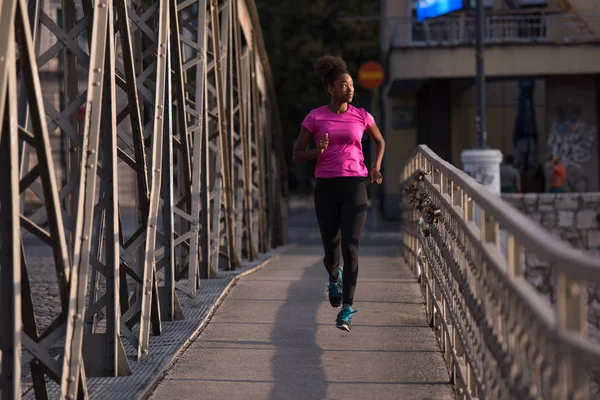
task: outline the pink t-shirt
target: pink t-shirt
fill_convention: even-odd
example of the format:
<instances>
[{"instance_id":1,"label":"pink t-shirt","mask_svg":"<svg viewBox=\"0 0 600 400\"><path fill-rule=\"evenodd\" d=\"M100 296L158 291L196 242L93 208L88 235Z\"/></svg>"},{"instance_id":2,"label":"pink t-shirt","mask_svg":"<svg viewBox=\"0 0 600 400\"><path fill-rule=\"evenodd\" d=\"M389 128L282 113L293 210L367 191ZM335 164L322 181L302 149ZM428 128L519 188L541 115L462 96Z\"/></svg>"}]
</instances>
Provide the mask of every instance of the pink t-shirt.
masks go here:
<instances>
[{"instance_id":1,"label":"pink t-shirt","mask_svg":"<svg viewBox=\"0 0 600 400\"><path fill-rule=\"evenodd\" d=\"M368 177L368 171L364 163L361 141L364 131L374 125L374 119L366 110L348 105L347 111L341 114L333 113L325 106L314 109L304 119L302 126L311 132L316 144L328 132L329 144L323 153L318 156L315 172L315 178L356 177Z\"/></svg>"}]
</instances>

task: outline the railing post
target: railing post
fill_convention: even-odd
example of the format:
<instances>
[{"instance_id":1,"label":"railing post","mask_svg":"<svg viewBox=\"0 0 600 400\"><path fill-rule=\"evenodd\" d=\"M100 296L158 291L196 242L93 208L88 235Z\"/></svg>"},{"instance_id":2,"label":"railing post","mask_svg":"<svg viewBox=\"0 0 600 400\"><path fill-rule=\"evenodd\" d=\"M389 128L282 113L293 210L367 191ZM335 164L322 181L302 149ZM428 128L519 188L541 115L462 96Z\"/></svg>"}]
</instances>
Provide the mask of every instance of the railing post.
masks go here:
<instances>
[{"instance_id":1,"label":"railing post","mask_svg":"<svg viewBox=\"0 0 600 400\"><path fill-rule=\"evenodd\" d=\"M434 320L433 315L433 306L431 296L432 298L431 287L432 281L430 273L430 268L429 261L425 256L423 264L424 272L423 270L425 289L426 313L430 327L433 327Z\"/></svg>"},{"instance_id":2,"label":"railing post","mask_svg":"<svg viewBox=\"0 0 600 400\"><path fill-rule=\"evenodd\" d=\"M587 286L569 278L564 273L557 273L557 327L559 334L575 334L586 337L587 305ZM559 364L559 379L561 398L566 398L571 394L573 399L589 399L589 372L583 365L574 363L572 354L563 352L560 357Z\"/></svg>"},{"instance_id":3,"label":"railing post","mask_svg":"<svg viewBox=\"0 0 600 400\"><path fill-rule=\"evenodd\" d=\"M499 245L499 226L491 217L487 216L485 210L481 207L480 214L481 221L480 228L480 239L483 244L493 243L497 249Z\"/></svg>"},{"instance_id":4,"label":"railing post","mask_svg":"<svg viewBox=\"0 0 600 400\"><path fill-rule=\"evenodd\" d=\"M522 244L516 241L514 235L509 234L507 240L508 249L507 262L507 269L509 278L513 279L519 277L523 276L524 272L524 253Z\"/></svg>"},{"instance_id":5,"label":"railing post","mask_svg":"<svg viewBox=\"0 0 600 400\"><path fill-rule=\"evenodd\" d=\"M410 251L409 258L409 266L412 270L415 262L415 252L414 254L415 248L415 240L416 240L414 236L410 235L409 240Z\"/></svg>"},{"instance_id":6,"label":"railing post","mask_svg":"<svg viewBox=\"0 0 600 400\"><path fill-rule=\"evenodd\" d=\"M473 221L472 212L473 205L472 201L467 194L463 192L463 217L466 222L468 222Z\"/></svg>"}]
</instances>

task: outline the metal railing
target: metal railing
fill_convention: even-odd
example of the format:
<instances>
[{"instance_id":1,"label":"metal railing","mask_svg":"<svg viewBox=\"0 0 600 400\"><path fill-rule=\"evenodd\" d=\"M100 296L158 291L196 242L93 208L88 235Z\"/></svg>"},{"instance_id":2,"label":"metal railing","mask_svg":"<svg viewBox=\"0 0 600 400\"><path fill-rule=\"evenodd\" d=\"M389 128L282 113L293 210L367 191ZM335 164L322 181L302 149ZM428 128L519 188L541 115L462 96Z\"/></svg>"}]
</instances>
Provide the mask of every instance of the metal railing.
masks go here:
<instances>
[{"instance_id":1,"label":"metal railing","mask_svg":"<svg viewBox=\"0 0 600 400\"><path fill-rule=\"evenodd\" d=\"M600 345L587 337L587 290L590 285L600 283L600 261L556 239L532 221L478 184L471 177L441 159L426 146L420 146L402 173L405 204L403 216L403 256L416 272L424 289L428 319L436 331L460 399L588 399L590 392L590 371L600 366ZM526 252L548 263L556 275L556 307L552 308L524 277Z\"/></svg>"},{"instance_id":2,"label":"metal railing","mask_svg":"<svg viewBox=\"0 0 600 400\"><path fill-rule=\"evenodd\" d=\"M495 16L491 15L485 17L484 42L489 45L498 44L559 43L600 42L600 14L547 13L525 14ZM457 16L436 18L419 23L412 21L403 21L395 23L392 47L448 46L469 45L475 44L475 17L464 15Z\"/></svg>"},{"instance_id":3,"label":"metal railing","mask_svg":"<svg viewBox=\"0 0 600 400\"><path fill-rule=\"evenodd\" d=\"M201 279L211 278L221 270L235 270L243 260L251 260L286 242L286 176L275 91L254 1L196 0L77 0L65 3L63 22L45 13L40 0L4 0L0 2L0 310L0 398L19 399L23 390L33 390L37 398L48 398L49 391L59 386L61 399L87 398L86 376L109 377L131 375L130 360L145 360L154 351L149 335L177 335L177 331L163 332L163 322L183 319L179 297L202 295ZM45 100L40 69L59 58L64 61L62 82L63 102ZM50 138L55 131L67 136L68 160L64 185L57 181ZM123 170L135 177L128 188L136 202L132 211L122 204L119 176ZM25 213L25 192L36 197L40 206L32 213ZM39 46L40 30L58 38L48 47ZM49 310L54 301L57 310L46 311L41 324L39 307ZM28 383L21 381L22 369Z\"/></svg>"}]
</instances>

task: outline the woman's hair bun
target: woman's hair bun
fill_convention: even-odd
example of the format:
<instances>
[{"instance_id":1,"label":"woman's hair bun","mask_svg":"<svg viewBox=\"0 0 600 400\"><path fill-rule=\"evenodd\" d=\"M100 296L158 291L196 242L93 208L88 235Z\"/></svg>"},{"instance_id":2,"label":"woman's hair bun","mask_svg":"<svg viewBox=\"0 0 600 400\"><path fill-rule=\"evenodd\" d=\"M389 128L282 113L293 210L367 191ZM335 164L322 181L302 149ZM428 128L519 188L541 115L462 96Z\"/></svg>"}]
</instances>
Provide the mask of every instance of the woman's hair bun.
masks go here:
<instances>
[{"instance_id":1,"label":"woman's hair bun","mask_svg":"<svg viewBox=\"0 0 600 400\"><path fill-rule=\"evenodd\" d=\"M336 70L347 72L347 65L340 56L325 55L318 59L315 65L315 73L319 76L324 80L330 73Z\"/></svg>"}]
</instances>

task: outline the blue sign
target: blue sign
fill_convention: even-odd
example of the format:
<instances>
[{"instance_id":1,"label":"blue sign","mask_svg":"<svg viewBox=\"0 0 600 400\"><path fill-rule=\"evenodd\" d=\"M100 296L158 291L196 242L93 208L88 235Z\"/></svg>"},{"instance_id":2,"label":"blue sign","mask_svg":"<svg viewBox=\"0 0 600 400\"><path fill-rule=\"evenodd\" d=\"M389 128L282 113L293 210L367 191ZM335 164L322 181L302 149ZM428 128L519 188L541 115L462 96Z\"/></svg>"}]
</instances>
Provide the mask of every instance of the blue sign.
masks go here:
<instances>
[{"instance_id":1,"label":"blue sign","mask_svg":"<svg viewBox=\"0 0 600 400\"><path fill-rule=\"evenodd\" d=\"M417 20L421 22L426 19L433 18L458 10L463 8L463 0L417 0Z\"/></svg>"}]
</instances>

